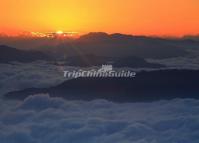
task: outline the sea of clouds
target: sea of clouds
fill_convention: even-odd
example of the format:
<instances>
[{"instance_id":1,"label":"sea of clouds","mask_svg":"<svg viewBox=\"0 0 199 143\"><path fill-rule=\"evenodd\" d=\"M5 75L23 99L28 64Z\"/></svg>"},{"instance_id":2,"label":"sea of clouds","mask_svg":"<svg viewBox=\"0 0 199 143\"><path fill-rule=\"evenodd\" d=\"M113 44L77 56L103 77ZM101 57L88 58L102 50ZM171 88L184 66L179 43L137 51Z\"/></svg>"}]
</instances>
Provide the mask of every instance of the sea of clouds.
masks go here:
<instances>
[{"instance_id":1,"label":"sea of clouds","mask_svg":"<svg viewBox=\"0 0 199 143\"><path fill-rule=\"evenodd\" d=\"M67 67L50 63L42 62L36 62L23 64L22 63L4 64L0 64L0 137L0 143L199 143L199 100L191 99L176 99L169 101L160 101L149 103L124 103L122 104L110 102L105 100L85 101L70 101L60 98L53 98L46 94L41 94L28 97L24 101L5 100L2 95L10 91L19 90L32 87L47 87L54 86L66 80L63 76L63 71L67 68L67 70L74 70L74 67ZM193 63L193 67L197 66L196 59L191 59L188 61L179 57L178 59L165 59L159 62L166 64L170 67L182 67L182 65L189 66L188 62Z\"/></svg>"},{"instance_id":2,"label":"sea of clouds","mask_svg":"<svg viewBox=\"0 0 199 143\"><path fill-rule=\"evenodd\" d=\"M160 64L164 65L167 67L164 69L186 69L199 70L199 57L174 57L176 58L160 59L147 59L148 62Z\"/></svg>"},{"instance_id":3,"label":"sea of clouds","mask_svg":"<svg viewBox=\"0 0 199 143\"><path fill-rule=\"evenodd\" d=\"M199 50L197 49L193 50L187 50L189 53L189 55L182 57L177 57L162 59L147 59L148 62L154 63L161 64L166 66L166 69L186 69L199 70Z\"/></svg>"},{"instance_id":4,"label":"sea of clouds","mask_svg":"<svg viewBox=\"0 0 199 143\"><path fill-rule=\"evenodd\" d=\"M26 89L24 88L39 87L41 88L53 86L63 82L65 80L66 80L63 76L63 72L64 70L62 66L58 66L48 62L40 61L36 61L38 62L28 63L17 63L17 62L10 64L0 64L0 95L2 95L8 92L12 91ZM70 67L67 68L70 70Z\"/></svg>"},{"instance_id":5,"label":"sea of clouds","mask_svg":"<svg viewBox=\"0 0 199 143\"><path fill-rule=\"evenodd\" d=\"M105 100L85 101L68 101L61 98L53 98L46 94L41 94L37 95L31 96L22 101L10 101L0 100L0 142L3 143L199 143L199 101L192 99L176 99L169 101L160 101L149 103L125 103L121 104L117 103L113 103Z\"/></svg>"},{"instance_id":6,"label":"sea of clouds","mask_svg":"<svg viewBox=\"0 0 199 143\"><path fill-rule=\"evenodd\" d=\"M42 88L54 86L58 85L67 80L68 80L68 78L64 77L64 71L70 71L82 69L86 70L90 70L94 69L98 70L102 67L87 67L89 68L75 67L69 66L62 64L53 63L42 61L35 61L37 62L27 63L22 63L14 62L10 64L0 64L0 97L8 92L25 89L34 87L37 88ZM154 70L152 69L142 68L140 69L132 69L136 71L145 70ZM122 68L127 70L129 68Z\"/></svg>"},{"instance_id":7,"label":"sea of clouds","mask_svg":"<svg viewBox=\"0 0 199 143\"><path fill-rule=\"evenodd\" d=\"M25 89L27 88L38 87L42 88L54 86L59 84L69 79L65 78L64 77L64 72L65 70L70 71L82 69L81 67L73 67L65 65L53 63L42 61L35 61L37 62L27 63L20 63L14 62L10 64L0 64L0 96L1 96L6 93L12 91ZM194 56L196 57L191 56L193 57L181 57L157 60L151 59L147 59L148 62L161 64L166 65L166 67L161 69L190 69L199 70L199 56ZM147 71L158 70L160 69L144 68L131 68L125 67L121 69L124 70L132 70L136 72L139 72L143 70ZM98 69L102 67L100 67L92 67L88 68L84 68L85 70Z\"/></svg>"}]
</instances>

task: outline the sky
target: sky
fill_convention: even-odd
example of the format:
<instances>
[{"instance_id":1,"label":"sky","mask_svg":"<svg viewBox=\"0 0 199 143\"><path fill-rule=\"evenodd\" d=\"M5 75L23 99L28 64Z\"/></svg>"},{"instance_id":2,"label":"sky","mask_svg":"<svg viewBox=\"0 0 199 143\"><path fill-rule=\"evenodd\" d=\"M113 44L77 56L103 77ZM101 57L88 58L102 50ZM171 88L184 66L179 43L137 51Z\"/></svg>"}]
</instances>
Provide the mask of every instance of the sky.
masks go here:
<instances>
[{"instance_id":1,"label":"sky","mask_svg":"<svg viewBox=\"0 0 199 143\"><path fill-rule=\"evenodd\" d=\"M119 33L139 35L150 35L173 36L192 35L199 34L199 0L16 0L0 0L0 33L11 34L17 34L25 32L54 32L59 30L64 31L73 31L81 33L96 32Z\"/></svg>"}]
</instances>

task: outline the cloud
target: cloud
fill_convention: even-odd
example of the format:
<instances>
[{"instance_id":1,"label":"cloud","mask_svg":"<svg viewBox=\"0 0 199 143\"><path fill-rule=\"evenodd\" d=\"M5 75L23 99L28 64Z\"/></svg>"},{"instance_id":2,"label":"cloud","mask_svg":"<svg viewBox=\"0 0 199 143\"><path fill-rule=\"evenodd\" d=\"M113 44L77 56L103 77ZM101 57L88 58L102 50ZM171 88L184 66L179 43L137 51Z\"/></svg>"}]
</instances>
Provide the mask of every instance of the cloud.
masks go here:
<instances>
[{"instance_id":1,"label":"cloud","mask_svg":"<svg viewBox=\"0 0 199 143\"><path fill-rule=\"evenodd\" d=\"M26 63L22 63L4 64L0 64L0 97L8 92L13 91L20 90L28 88L37 87L42 88L54 86L59 84L68 79L64 78L63 71L67 70L71 71L75 69L79 69L79 67L72 67L64 65L57 65L49 62L41 61L36 61L38 62ZM157 59L159 60L151 59L147 59L148 62L153 63L157 63L165 65L167 67L161 69L199 69L199 63L198 65L199 57L199 50L194 50L196 51L190 51L193 53L188 57L180 57L164 59ZM132 68L125 67L117 69L120 70L132 70L136 72L138 72L143 70L147 71L158 70L160 69L147 68ZM97 68L98 69L100 67L90 67L86 69L88 70L90 69Z\"/></svg>"},{"instance_id":2,"label":"cloud","mask_svg":"<svg viewBox=\"0 0 199 143\"><path fill-rule=\"evenodd\" d=\"M166 66L166 69L170 69L168 68L175 69L188 69L199 70L199 63L198 65L199 57L199 50L197 49L192 50L194 49L190 50L188 50L190 54L188 56L180 57L169 58L161 59L147 59L148 62L154 63L161 64Z\"/></svg>"},{"instance_id":3,"label":"cloud","mask_svg":"<svg viewBox=\"0 0 199 143\"><path fill-rule=\"evenodd\" d=\"M42 110L50 108L59 108L62 104L63 106L64 101L62 99L58 98L52 98L54 99L50 98L51 97L47 94L43 94L45 95L40 95L30 96L29 98L25 99L25 100L22 104L21 106L20 104L20 108L26 110Z\"/></svg>"},{"instance_id":4,"label":"cloud","mask_svg":"<svg viewBox=\"0 0 199 143\"><path fill-rule=\"evenodd\" d=\"M0 95L2 95L6 93L11 91L34 87L41 87L39 88L53 86L62 82L66 80L63 76L63 71L60 66L57 66L47 62L37 61L39 62L27 63L22 63L4 64L0 64L0 90Z\"/></svg>"},{"instance_id":5,"label":"cloud","mask_svg":"<svg viewBox=\"0 0 199 143\"><path fill-rule=\"evenodd\" d=\"M52 143L61 143L65 142L78 143L124 143L161 143L176 142L174 143L187 142L198 143L199 139L198 135L199 129L199 101L192 99L177 99L169 101L161 101L149 103L126 103L122 104L114 103L105 100L85 101L68 101L61 98L53 98L46 94L40 94L38 95L31 96L22 101L10 101L0 100L1 105L0 116L0 137L1 143L41 143L45 142Z\"/></svg>"},{"instance_id":6,"label":"cloud","mask_svg":"<svg viewBox=\"0 0 199 143\"><path fill-rule=\"evenodd\" d=\"M199 139L198 135L199 129L199 101L192 99L177 99L169 101L161 101L150 103L129 103L119 104L110 102L105 100L85 101L68 101L61 98L50 97L46 94L41 94L37 95L31 96L22 101L12 101L0 99L0 142L3 143L61 143L65 142L78 143L139 143L166 143L171 142L178 143L185 142L198 143ZM1 64L0 69L1 70L0 77L0 94L10 91L15 90L32 87L46 87L58 84L66 80L63 76L63 69L58 69L63 67L44 62L35 62L30 64L26 64L16 63L12 65L5 64ZM164 59L168 64L169 67L188 67L188 64L193 65L196 59L179 58L177 59ZM73 67L66 67L71 69L72 71Z\"/></svg>"},{"instance_id":7,"label":"cloud","mask_svg":"<svg viewBox=\"0 0 199 143\"><path fill-rule=\"evenodd\" d=\"M71 71L75 70L79 70L79 67L75 67L63 65L55 64L50 62L40 61L35 61L37 62L27 63L21 63L15 62L11 64L0 64L0 97L8 92L25 89L28 88L33 88L31 87L40 88L51 87L59 84L63 82L68 79L64 76L64 70ZM97 67L88 67L90 68L85 69L90 70Z\"/></svg>"}]
</instances>

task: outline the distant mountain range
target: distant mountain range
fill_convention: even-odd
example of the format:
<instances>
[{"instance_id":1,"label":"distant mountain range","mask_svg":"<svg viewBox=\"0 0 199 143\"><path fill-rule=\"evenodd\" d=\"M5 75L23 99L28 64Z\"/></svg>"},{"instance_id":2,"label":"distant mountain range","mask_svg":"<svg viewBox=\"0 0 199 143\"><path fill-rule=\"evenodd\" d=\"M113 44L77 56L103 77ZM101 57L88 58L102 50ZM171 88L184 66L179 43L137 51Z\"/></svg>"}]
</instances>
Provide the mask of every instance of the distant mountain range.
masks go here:
<instances>
[{"instance_id":1,"label":"distant mountain range","mask_svg":"<svg viewBox=\"0 0 199 143\"><path fill-rule=\"evenodd\" d=\"M187 35L183 37L183 39L194 40L195 41L199 41L199 35L193 35L195 36L191 35Z\"/></svg>"},{"instance_id":2,"label":"distant mountain range","mask_svg":"<svg viewBox=\"0 0 199 143\"><path fill-rule=\"evenodd\" d=\"M194 40L182 38L183 39L166 39L149 37L118 34L109 34L100 32L96 33L90 33L82 36L76 39L45 39L47 38L41 39L26 39L24 38L21 42L20 38L17 40L13 40L16 46L18 41L22 45L27 45L25 50L16 49L8 46L0 46L0 62L3 63L14 61L25 62L30 62L38 60L55 60L53 61L61 60L68 61L66 62L68 65L79 66L88 66L99 65L110 62L117 67L144 67L159 68L165 66L158 64L154 64L146 62L145 59L149 58L154 59L160 59L191 56L189 55L194 54L189 51L192 50L199 50L199 42ZM31 51L28 47L33 47L36 46Z\"/></svg>"},{"instance_id":3,"label":"distant mountain range","mask_svg":"<svg viewBox=\"0 0 199 143\"><path fill-rule=\"evenodd\" d=\"M198 49L199 45L199 41L195 40L192 38L171 39L152 37L138 36L126 35L117 33L115 34L110 34L99 32L91 33L83 35L76 39L71 39L65 38L67 39L51 38L20 38L21 37L15 38L0 38L0 43L13 46L18 48L27 49L39 50L52 57L52 56L57 59L61 59L67 57L79 56L88 55L93 55L105 57L128 57L149 58L153 58L157 59L170 58L182 56L186 56L190 54L189 51L191 49Z\"/></svg>"},{"instance_id":4,"label":"distant mountain range","mask_svg":"<svg viewBox=\"0 0 199 143\"><path fill-rule=\"evenodd\" d=\"M29 51L21 50L10 47L4 45L0 45L0 63L7 63L16 61L17 62L31 62L39 60L50 60L50 57L43 53L38 51Z\"/></svg>"},{"instance_id":5,"label":"distant mountain range","mask_svg":"<svg viewBox=\"0 0 199 143\"><path fill-rule=\"evenodd\" d=\"M62 97L68 100L87 100L104 99L115 102L148 102L160 100L168 100L176 98L192 98L199 99L199 71L183 70L159 70L161 71L142 72L138 73L135 78L83 78L73 79L56 86L48 88L31 88L18 91L11 92L3 96L7 99L16 99L21 100L31 95L43 93L47 93L53 97Z\"/></svg>"},{"instance_id":6,"label":"distant mountain range","mask_svg":"<svg viewBox=\"0 0 199 143\"><path fill-rule=\"evenodd\" d=\"M81 56L78 56L68 57L64 59L66 67L67 66L78 66L85 67L96 66L100 66L104 64L110 64L110 63L115 67L131 67L136 68L140 67L153 68L159 68L164 67L163 65L150 63L146 62L145 60L141 58L131 57L122 58L110 57L103 57L92 55L85 55ZM52 61L56 61L56 58L53 58L53 57L42 52L34 51L29 51L21 50L13 48L6 46L0 46L0 63L7 63L16 61L17 62L31 62L39 60Z\"/></svg>"},{"instance_id":7,"label":"distant mountain range","mask_svg":"<svg viewBox=\"0 0 199 143\"><path fill-rule=\"evenodd\" d=\"M78 55L92 55L110 57L129 57L150 58L154 58L159 59L175 57L181 56L185 56L189 54L190 53L186 51L187 46L183 46L187 44L191 47L195 46L199 46L199 42L192 42L184 40L172 40L157 38L148 37L117 34L111 34L111 35L104 33L99 33L90 33L86 35L84 35L79 38L75 40L69 40L63 41L59 44L56 46L49 48L44 48L45 46L39 49L45 52L50 53L51 53L55 55L59 55L59 57L68 57Z\"/></svg>"}]
</instances>

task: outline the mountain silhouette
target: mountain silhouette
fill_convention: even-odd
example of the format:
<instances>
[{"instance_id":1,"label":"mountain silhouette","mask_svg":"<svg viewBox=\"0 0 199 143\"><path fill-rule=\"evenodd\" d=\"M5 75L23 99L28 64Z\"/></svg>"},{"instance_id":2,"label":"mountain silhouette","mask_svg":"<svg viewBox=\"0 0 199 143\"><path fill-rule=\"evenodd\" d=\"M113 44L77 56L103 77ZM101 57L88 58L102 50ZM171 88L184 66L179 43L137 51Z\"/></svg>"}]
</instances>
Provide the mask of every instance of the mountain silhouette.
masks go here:
<instances>
[{"instance_id":1,"label":"mountain silhouette","mask_svg":"<svg viewBox=\"0 0 199 143\"><path fill-rule=\"evenodd\" d=\"M83 78L73 79L65 82L56 86L48 88L31 88L18 91L11 92L3 96L7 99L15 99L22 100L31 95L43 93L47 93L53 97L60 97L64 98L68 100L86 100L104 99L115 102L148 102L160 100L169 100L177 98L192 98L199 99L199 71L185 70L162 70L158 71L144 72L137 73L136 78Z\"/></svg>"},{"instance_id":2,"label":"mountain silhouette","mask_svg":"<svg viewBox=\"0 0 199 143\"><path fill-rule=\"evenodd\" d=\"M94 33L90 33L83 35L78 38L74 39L64 39L50 38L52 39L46 38L22 38L24 37L10 38L8 37L0 38L0 43L13 46L19 49L27 49L38 50L58 60L67 57L82 55L93 55L105 57L132 57L160 59L178 57L189 56L190 52L190 49L194 48L198 49L199 45L199 41L184 38L174 39L153 37L139 36L128 35L117 33L113 34L109 34L101 32L96 32Z\"/></svg>"},{"instance_id":3,"label":"mountain silhouette","mask_svg":"<svg viewBox=\"0 0 199 143\"><path fill-rule=\"evenodd\" d=\"M185 39L195 41L199 41L199 34L197 35L186 35L182 38Z\"/></svg>"},{"instance_id":4,"label":"mountain silhouette","mask_svg":"<svg viewBox=\"0 0 199 143\"><path fill-rule=\"evenodd\" d=\"M145 60L143 58L133 57L121 57L123 58L115 57L106 57L91 55L77 55L75 56L68 57L64 59L66 62L66 66L78 66L85 67L96 66L100 66L103 64L111 64L115 67L129 67L138 68L142 67L149 68L157 68L166 67L160 64L150 63L149 63ZM31 62L39 60L52 61L53 59L55 60L57 59L52 56L48 55L42 52L31 50L28 51L16 49L14 48L2 45L0 47L0 63L7 63L16 61L17 62Z\"/></svg>"},{"instance_id":5,"label":"mountain silhouette","mask_svg":"<svg viewBox=\"0 0 199 143\"><path fill-rule=\"evenodd\" d=\"M186 48L188 47L183 46L184 42L183 40L171 40L165 39L140 36L125 35L117 33L115 34L109 34L100 32L98 33L91 33L84 35L77 39L73 40L69 40L63 41L59 44L56 46L49 48L44 48L45 46L39 49L47 53L50 53L56 57L68 57L80 55L93 55L107 57L131 57L148 58L152 58L159 59L175 57L184 56L188 55L189 53ZM188 43L188 45L192 45L192 43ZM197 46L199 46L199 43L196 43Z\"/></svg>"},{"instance_id":6,"label":"mountain silhouette","mask_svg":"<svg viewBox=\"0 0 199 143\"><path fill-rule=\"evenodd\" d=\"M7 63L16 61L17 62L31 62L39 60L50 60L50 57L49 57L45 54L41 52L35 51L29 51L21 50L10 47L4 45L0 45L0 63Z\"/></svg>"}]
</instances>

